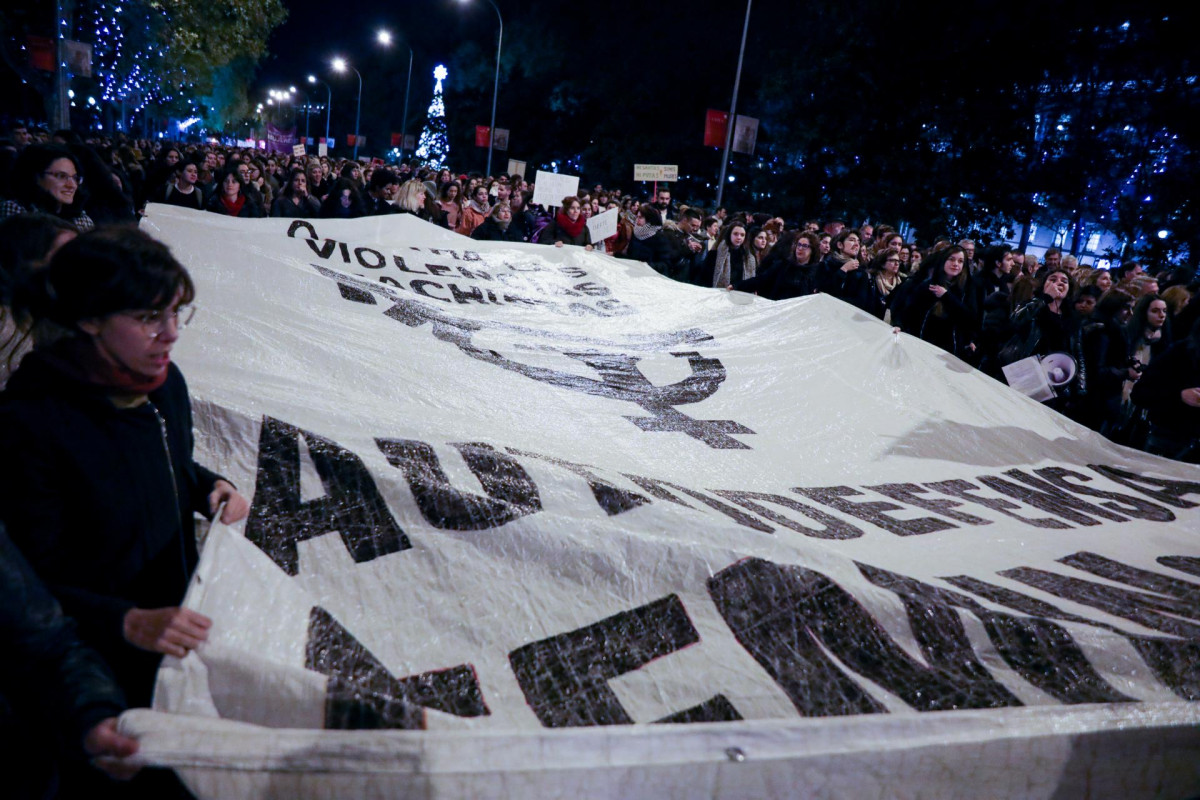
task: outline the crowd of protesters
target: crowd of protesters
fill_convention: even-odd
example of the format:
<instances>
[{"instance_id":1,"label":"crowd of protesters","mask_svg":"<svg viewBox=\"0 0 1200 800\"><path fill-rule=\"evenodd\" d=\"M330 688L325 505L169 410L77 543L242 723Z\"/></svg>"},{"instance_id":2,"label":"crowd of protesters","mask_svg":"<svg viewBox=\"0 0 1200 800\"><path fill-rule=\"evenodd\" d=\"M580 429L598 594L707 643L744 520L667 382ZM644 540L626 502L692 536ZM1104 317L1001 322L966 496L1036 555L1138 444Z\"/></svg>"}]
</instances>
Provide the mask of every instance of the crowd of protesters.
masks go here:
<instances>
[{"instance_id":1,"label":"crowd of protesters","mask_svg":"<svg viewBox=\"0 0 1200 800\"><path fill-rule=\"evenodd\" d=\"M148 202L237 217L342 218L404 213L479 240L578 246L644 262L669 279L719 290L752 292L775 301L825 293L934 345L1003 382L1006 366L1059 353L1049 406L1114 440L1172 458L1200 464L1200 306L1195 271L1127 262L1112 269L1088 268L1054 248L1039 259L1006 246L940 239L920 247L886 224L848 226L841 220L798 220L676 204L665 187L649 199L596 185L547 207L533 204L534 187L521 176L456 175L448 170L280 154L211 145L129 141L83 141L71 132L39 136L18 125L0 150L0 443L7 457L0 467L0 636L27 655L3 666L2 685L29 687L18 696L0 692L0 735L18 729L40 712L39 697L65 697L56 716L41 723L69 736L57 779L69 790L105 796L101 777L78 765L86 755L127 755L137 744L117 732L112 718L128 704L146 705L161 656L182 656L205 639L210 621L179 606L198 555L189 529L195 513L232 522L246 515L246 502L229 482L193 462L190 403L182 375L169 359L195 291L185 269L159 244L133 227ZM149 771L124 796L186 797L170 777ZM617 233L593 242L587 220L615 210Z\"/></svg>"},{"instance_id":2,"label":"crowd of protesters","mask_svg":"<svg viewBox=\"0 0 1200 800\"><path fill-rule=\"evenodd\" d=\"M212 145L141 141L84 141L65 131L38 143L22 128L0 167L0 217L40 210L85 231L98 224L135 220L147 203L157 202L233 216L351 218L384 214L409 214L475 239L579 246L645 262L668 278L699 285L748 291L777 300L819 293L831 295L944 349L1001 381L1006 365L1036 355L1068 353L1075 365L1069 380L1056 387L1052 407L1122 443L1177 457L1196 458L1196 416L1172 403L1155 366L1171 346L1187 341L1200 304L1189 302L1197 290L1195 270L1158 266L1148 270L1133 260L1109 269L1082 268L1076 259L1053 248L1038 258L1000 245L977 248L974 241L941 239L920 247L886 224L849 227L840 220L789 221L766 214L690 207L673 202L667 183L651 199L596 185L546 207L533 204L534 187L520 175L457 175L447 170L258 151ZM618 213L617 234L593 243L587 219L613 209ZM1187 394L1173 399L1194 409Z\"/></svg>"}]
</instances>

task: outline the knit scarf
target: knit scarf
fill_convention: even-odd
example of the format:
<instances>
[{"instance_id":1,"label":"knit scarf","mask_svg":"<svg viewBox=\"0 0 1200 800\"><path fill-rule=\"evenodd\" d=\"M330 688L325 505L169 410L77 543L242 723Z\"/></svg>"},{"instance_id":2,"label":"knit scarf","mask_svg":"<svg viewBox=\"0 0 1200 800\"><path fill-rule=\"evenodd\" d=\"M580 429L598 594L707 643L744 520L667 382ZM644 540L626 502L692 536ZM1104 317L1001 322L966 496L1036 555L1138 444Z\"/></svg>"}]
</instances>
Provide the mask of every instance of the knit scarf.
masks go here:
<instances>
[{"instance_id":1,"label":"knit scarf","mask_svg":"<svg viewBox=\"0 0 1200 800\"><path fill-rule=\"evenodd\" d=\"M221 202L227 214L231 216L238 216L245 204L246 200L245 195L239 193L235 201L231 202L226 195L221 194Z\"/></svg>"},{"instance_id":2,"label":"knit scarf","mask_svg":"<svg viewBox=\"0 0 1200 800\"><path fill-rule=\"evenodd\" d=\"M633 236L639 241L643 241L657 234L662 228L662 226L646 225L635 225L633 229Z\"/></svg>"},{"instance_id":3,"label":"knit scarf","mask_svg":"<svg viewBox=\"0 0 1200 800\"><path fill-rule=\"evenodd\" d=\"M727 242L721 242L718 246L715 268L717 276L723 276L731 285L734 279L731 270L731 250ZM757 263L753 254L744 245L737 250L743 253L742 270L741 280L755 276Z\"/></svg>"},{"instance_id":4,"label":"knit scarf","mask_svg":"<svg viewBox=\"0 0 1200 800\"><path fill-rule=\"evenodd\" d=\"M573 239L578 237L583 230L586 224L586 220L581 213L577 220L572 221L564 212L560 211L556 213L555 222L559 230L565 233Z\"/></svg>"},{"instance_id":5,"label":"knit scarf","mask_svg":"<svg viewBox=\"0 0 1200 800\"><path fill-rule=\"evenodd\" d=\"M901 276L898 274L891 274L881 271L876 277L876 286L882 296L887 296L892 292L901 281Z\"/></svg>"},{"instance_id":6,"label":"knit scarf","mask_svg":"<svg viewBox=\"0 0 1200 800\"><path fill-rule=\"evenodd\" d=\"M165 384L169 370L164 370L157 376L144 375L107 361L98 351L93 340L76 337L60 341L44 352L44 360L63 373L82 383L104 390L107 394L145 395Z\"/></svg>"},{"instance_id":7,"label":"knit scarf","mask_svg":"<svg viewBox=\"0 0 1200 800\"><path fill-rule=\"evenodd\" d=\"M469 201L469 207L484 217L487 217L490 212L490 207L482 206L476 201L473 199Z\"/></svg>"}]
</instances>

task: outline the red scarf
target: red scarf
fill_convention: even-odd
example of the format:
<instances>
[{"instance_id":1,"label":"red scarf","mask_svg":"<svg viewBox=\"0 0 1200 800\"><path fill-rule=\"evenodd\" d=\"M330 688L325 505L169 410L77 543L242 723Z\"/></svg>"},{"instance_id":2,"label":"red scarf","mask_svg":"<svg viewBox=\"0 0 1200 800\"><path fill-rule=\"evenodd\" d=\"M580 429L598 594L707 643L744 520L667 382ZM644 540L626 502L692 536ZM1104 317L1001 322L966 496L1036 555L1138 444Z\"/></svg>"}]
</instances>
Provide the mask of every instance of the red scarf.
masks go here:
<instances>
[{"instance_id":1,"label":"red scarf","mask_svg":"<svg viewBox=\"0 0 1200 800\"><path fill-rule=\"evenodd\" d=\"M578 238L586 224L586 220L582 214L573 222L564 212L560 211L556 215L555 220L557 227L573 239Z\"/></svg>"},{"instance_id":2,"label":"red scarf","mask_svg":"<svg viewBox=\"0 0 1200 800\"><path fill-rule=\"evenodd\" d=\"M239 193L236 200L233 203L229 201L227 195L221 194L221 202L225 209L227 214L234 216L238 216L245 204L246 199L244 195Z\"/></svg>"},{"instance_id":3,"label":"red scarf","mask_svg":"<svg viewBox=\"0 0 1200 800\"><path fill-rule=\"evenodd\" d=\"M101 355L90 338L75 337L61 341L47 350L44 356L45 360L63 373L81 382L103 390L109 394L140 395L148 394L159 388L165 383L169 370L163 370L158 376L146 376L110 362Z\"/></svg>"}]
</instances>

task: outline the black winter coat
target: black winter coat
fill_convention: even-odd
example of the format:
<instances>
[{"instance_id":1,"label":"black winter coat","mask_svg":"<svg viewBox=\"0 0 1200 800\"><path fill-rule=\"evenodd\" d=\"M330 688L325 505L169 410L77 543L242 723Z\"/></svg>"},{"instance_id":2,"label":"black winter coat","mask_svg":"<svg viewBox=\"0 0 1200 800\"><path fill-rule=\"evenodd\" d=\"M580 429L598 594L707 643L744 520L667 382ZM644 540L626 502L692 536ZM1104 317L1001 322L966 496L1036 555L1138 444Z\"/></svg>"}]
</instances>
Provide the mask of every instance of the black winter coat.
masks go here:
<instances>
[{"instance_id":1,"label":"black winter coat","mask_svg":"<svg viewBox=\"0 0 1200 800\"><path fill-rule=\"evenodd\" d=\"M148 705L160 656L134 648L123 637L123 617L132 608L152 609L180 605L198 557L192 514L207 513L207 497L220 477L194 462L190 401L183 376L172 363L165 384L149 394L149 402L133 409L117 409L103 392L64 373L44 353L36 351L25 358L0 401L0 512L12 538L70 615L79 622L81 638L105 657L132 705Z\"/></svg>"},{"instance_id":2,"label":"black winter coat","mask_svg":"<svg viewBox=\"0 0 1200 800\"><path fill-rule=\"evenodd\" d=\"M667 275L671 272L673 264L674 248L665 232L660 230L653 235L645 239L631 238L625 254L626 258L645 262L659 273ZM711 284L711 270L710 272L710 286Z\"/></svg>"},{"instance_id":3,"label":"black winter coat","mask_svg":"<svg viewBox=\"0 0 1200 800\"><path fill-rule=\"evenodd\" d=\"M1161 429L1161 433L1183 441L1200 441L1200 408L1187 405L1180 394L1183 390L1200 386L1200 346L1194 336L1174 344L1161 357L1155 358L1134 386L1131 399L1136 404L1148 410L1152 426Z\"/></svg>"},{"instance_id":4,"label":"black winter coat","mask_svg":"<svg viewBox=\"0 0 1200 800\"><path fill-rule=\"evenodd\" d=\"M0 662L0 739L4 739L5 695L36 707L39 713L53 718L56 727L70 730L70 743L79 747L85 734L99 722L124 710L124 699L108 669L98 655L79 641L72 621L65 617L59 604L41 582L0 525L0 639L3 643L5 656Z\"/></svg>"},{"instance_id":5,"label":"black winter coat","mask_svg":"<svg viewBox=\"0 0 1200 800\"><path fill-rule=\"evenodd\" d=\"M490 215L485 221L475 228L470 237L475 240L489 241L520 242L524 241L521 229L516 225L514 219L504 230Z\"/></svg>"},{"instance_id":6,"label":"black winter coat","mask_svg":"<svg viewBox=\"0 0 1200 800\"><path fill-rule=\"evenodd\" d=\"M320 211L320 203L314 197L307 195L302 197L299 206L289 197L280 195L273 202L270 216L278 218L303 218L310 219L319 217Z\"/></svg>"},{"instance_id":7,"label":"black winter coat","mask_svg":"<svg viewBox=\"0 0 1200 800\"><path fill-rule=\"evenodd\" d=\"M842 271L842 267L846 261L831 253L825 257L819 266L818 278L820 291L833 296L872 314L876 304L873 282L866 268L862 264L856 269L849 272Z\"/></svg>"},{"instance_id":8,"label":"black winter coat","mask_svg":"<svg viewBox=\"0 0 1200 800\"><path fill-rule=\"evenodd\" d=\"M968 346L974 343L977 337L977 325L969 285L962 287L952 283L939 299L932 290L933 280L927 280L918 285L909 296L905 307L900 310L900 325L905 332L929 342L959 357L969 361L975 356ZM936 312L940 302L941 314Z\"/></svg>"}]
</instances>

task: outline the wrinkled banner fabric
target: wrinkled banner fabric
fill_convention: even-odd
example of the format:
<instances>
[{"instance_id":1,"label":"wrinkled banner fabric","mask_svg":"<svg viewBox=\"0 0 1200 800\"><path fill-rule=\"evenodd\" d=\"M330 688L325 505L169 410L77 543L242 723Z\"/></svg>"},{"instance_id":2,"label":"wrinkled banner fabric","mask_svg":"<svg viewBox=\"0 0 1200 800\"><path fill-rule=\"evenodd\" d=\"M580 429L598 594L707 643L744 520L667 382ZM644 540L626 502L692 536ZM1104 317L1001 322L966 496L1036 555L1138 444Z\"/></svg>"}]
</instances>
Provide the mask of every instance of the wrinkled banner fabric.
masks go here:
<instances>
[{"instance_id":1,"label":"wrinkled banner fabric","mask_svg":"<svg viewBox=\"0 0 1200 800\"><path fill-rule=\"evenodd\" d=\"M194 275L201 311L176 348L194 400L198 460L230 477L253 501L246 523L209 530L187 604L215 620L208 644L160 670L154 709L125 715L148 761L175 767L200 798L467 797L1183 797L1200 792L1200 469L1117 447L944 354L824 295L776 303L668 282L644 265L575 249L474 242L406 216L347 221L241 220L153 205L142 226L169 244Z\"/></svg>"}]
</instances>

